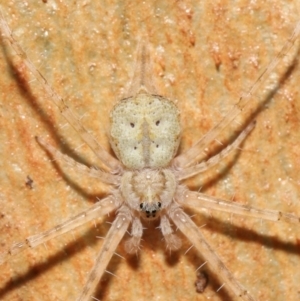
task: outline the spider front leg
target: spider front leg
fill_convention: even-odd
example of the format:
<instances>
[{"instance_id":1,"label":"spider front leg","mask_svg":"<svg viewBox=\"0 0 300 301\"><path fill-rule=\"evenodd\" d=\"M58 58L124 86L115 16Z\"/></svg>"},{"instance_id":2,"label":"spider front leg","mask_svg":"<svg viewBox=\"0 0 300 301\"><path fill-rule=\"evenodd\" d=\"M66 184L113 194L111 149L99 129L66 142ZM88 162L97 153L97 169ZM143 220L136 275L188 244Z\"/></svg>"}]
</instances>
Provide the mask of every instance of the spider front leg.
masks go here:
<instances>
[{"instance_id":1,"label":"spider front leg","mask_svg":"<svg viewBox=\"0 0 300 301\"><path fill-rule=\"evenodd\" d=\"M4 263L8 258L17 254L29 248L33 248L39 245L44 243L49 240L72 230L83 224L84 224L94 219L101 217L118 208L120 202L113 196L108 196L108 197L98 202L88 209L75 216L56 226L51 229L36 235L31 236L21 242L13 244L9 249L0 254L0 264Z\"/></svg>"},{"instance_id":2,"label":"spider front leg","mask_svg":"<svg viewBox=\"0 0 300 301\"><path fill-rule=\"evenodd\" d=\"M173 222L180 230L193 244L197 249L209 263L214 271L222 280L227 287L238 297L245 301L256 301L248 292L234 277L208 243L203 235L197 226L183 210L175 203L169 210L169 215Z\"/></svg>"},{"instance_id":3,"label":"spider front leg","mask_svg":"<svg viewBox=\"0 0 300 301\"><path fill-rule=\"evenodd\" d=\"M129 225L132 219L130 211L127 206L122 206L108 233L101 248L100 252L96 259L93 267L88 276L88 279L77 301L86 301L90 300L90 298L96 287L114 253L121 240L126 232Z\"/></svg>"},{"instance_id":4,"label":"spider front leg","mask_svg":"<svg viewBox=\"0 0 300 301\"><path fill-rule=\"evenodd\" d=\"M281 222L294 223L300 223L300 217L290 213L285 213L278 211L273 210L261 209L224 200L198 192L193 192L188 190L184 190L178 198L178 202L183 206L190 207L194 209L200 208L204 208L237 214L261 219L266 220Z\"/></svg>"}]
</instances>

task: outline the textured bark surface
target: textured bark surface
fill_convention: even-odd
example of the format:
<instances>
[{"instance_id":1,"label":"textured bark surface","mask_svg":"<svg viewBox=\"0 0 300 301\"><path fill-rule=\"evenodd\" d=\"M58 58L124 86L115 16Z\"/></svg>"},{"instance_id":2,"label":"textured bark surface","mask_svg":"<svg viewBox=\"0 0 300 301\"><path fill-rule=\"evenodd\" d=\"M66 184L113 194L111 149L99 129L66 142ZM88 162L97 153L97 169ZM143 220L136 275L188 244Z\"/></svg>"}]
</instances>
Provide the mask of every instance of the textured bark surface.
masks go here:
<instances>
[{"instance_id":1,"label":"textured bark surface","mask_svg":"<svg viewBox=\"0 0 300 301\"><path fill-rule=\"evenodd\" d=\"M220 1L210 4L206 1L146 1L140 4L130 1L1 1L4 15L18 40L34 63L52 85L82 119L82 123L91 131L104 147L108 149L108 112L122 93L133 71L135 49L141 32L147 32L152 47L155 77L163 95L176 100L182 114L182 143L180 151L187 149L220 120L256 80L290 35L297 21L298 9L295 3L283 1L266 1L262 4L245 1L238 2ZM86 208L108 192L107 186L81 177L68 168L60 169L35 141L34 136L41 136L65 153L82 162L96 164L96 158L66 122L36 82L26 84L33 79L24 73L24 68L7 47L0 47L0 251L5 249L12 243L49 228ZM196 177L186 183L194 190L202 187L202 192L253 206L290 212L300 215L300 149L299 142L300 126L299 65L296 60L287 77L282 80L272 98L266 101L266 86L257 92L264 103L257 115L257 125L244 144L241 152L234 154L203 177ZM207 239L239 281L259 300L299 300L300 263L299 226L295 225L267 222L223 213L189 210L198 226L207 225L202 230ZM126 259L114 256L107 269L118 277L106 274L99 285L96 298L104 300L235 300L226 287L215 293L221 284L207 263L204 269L208 274L209 284L202 295L195 292L196 270L205 260L194 248L184 255L190 244L186 240L180 252L169 254L155 225L148 224L144 234L143 247L138 257L126 255L122 244L116 251ZM91 223L35 249L24 252L1 266L0 281L0 299L4 301L75 300L84 284L94 258L102 243L96 236L104 236L110 226L106 221L113 221L111 217ZM236 123L224 132L224 139L239 128ZM30 186L28 176L33 181Z\"/></svg>"}]
</instances>

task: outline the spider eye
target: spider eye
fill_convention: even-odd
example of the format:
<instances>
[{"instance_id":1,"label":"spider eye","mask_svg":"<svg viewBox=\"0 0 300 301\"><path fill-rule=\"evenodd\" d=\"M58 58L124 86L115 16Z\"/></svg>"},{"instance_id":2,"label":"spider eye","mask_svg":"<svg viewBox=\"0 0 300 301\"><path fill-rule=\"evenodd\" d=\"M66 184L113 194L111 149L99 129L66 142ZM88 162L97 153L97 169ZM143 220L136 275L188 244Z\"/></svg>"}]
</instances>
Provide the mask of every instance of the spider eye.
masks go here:
<instances>
[{"instance_id":1,"label":"spider eye","mask_svg":"<svg viewBox=\"0 0 300 301\"><path fill-rule=\"evenodd\" d=\"M162 205L161 202L151 203L150 204L146 202L147 203L142 202L144 203L140 203L139 206L142 212L145 214L144 217L146 216L148 218L156 218L156 213L158 213L159 212Z\"/></svg>"}]
</instances>

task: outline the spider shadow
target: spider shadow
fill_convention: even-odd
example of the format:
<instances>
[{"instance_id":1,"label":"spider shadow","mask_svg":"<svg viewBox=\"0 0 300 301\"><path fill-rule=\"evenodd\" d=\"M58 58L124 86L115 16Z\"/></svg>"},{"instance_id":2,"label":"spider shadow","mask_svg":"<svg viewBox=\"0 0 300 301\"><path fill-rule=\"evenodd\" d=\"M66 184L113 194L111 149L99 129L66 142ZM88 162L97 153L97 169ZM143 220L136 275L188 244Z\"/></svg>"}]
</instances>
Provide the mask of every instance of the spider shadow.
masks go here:
<instances>
[{"instance_id":1,"label":"spider shadow","mask_svg":"<svg viewBox=\"0 0 300 301\"><path fill-rule=\"evenodd\" d=\"M105 221L109 223L113 221L115 217L114 214L112 214L102 222L100 229L98 226L95 230L95 225L91 225L88 230L84 231L84 233L72 241L67 243L64 247L47 257L46 261L41 263L37 263L31 266L27 271L20 275L19 275L12 280L8 280L0 289L0 299L4 298L6 294L12 291L17 289L30 281L38 278L42 273L50 272L53 267L63 263L67 261L72 257L81 252L86 248L87 244L91 247L95 246L99 240L95 236L105 236L109 229L109 225ZM113 264L118 265L118 260L114 260ZM105 286L101 287L105 290Z\"/></svg>"},{"instance_id":2,"label":"spider shadow","mask_svg":"<svg viewBox=\"0 0 300 301\"><path fill-rule=\"evenodd\" d=\"M107 195L105 192L95 193L90 193L86 191L82 186L81 188L80 180L76 179L78 176L81 177L80 173L76 173L70 176L65 172L64 173L64 168L60 166L60 164L56 161L52 161L53 166L68 185L86 200L95 200L95 199L99 200L103 198ZM91 177L90 176L89 180L99 184L99 180ZM52 158L51 154L45 149L41 146L50 158ZM109 187L107 185L103 184L107 187ZM84 163L82 164L89 165L85 163Z\"/></svg>"},{"instance_id":3,"label":"spider shadow","mask_svg":"<svg viewBox=\"0 0 300 301\"><path fill-rule=\"evenodd\" d=\"M223 236L230 237L234 245L234 241L240 241L259 245L271 249L280 250L288 254L299 255L299 244L288 242L278 238L274 235L262 234L248 228L235 225L229 222L226 222L215 217L209 217L209 222L206 218L205 229L210 231L212 233L217 233ZM219 290L222 284L219 279L218 275L214 274L214 270L210 267L208 261L200 270L206 273L209 278L208 286L210 286L214 292L218 292L222 300L231 300L231 296L228 294L226 289ZM196 279L196 271L206 260L194 247L185 254L185 255L190 263L195 267L195 281ZM184 211L190 215L195 214L195 210L189 208ZM213 243L213 240L207 239L209 244ZM222 255L222 251L217 251L217 255ZM226 262L223 263L227 266ZM215 249L214 246L211 248Z\"/></svg>"},{"instance_id":4,"label":"spider shadow","mask_svg":"<svg viewBox=\"0 0 300 301\"><path fill-rule=\"evenodd\" d=\"M211 216L209 224L204 228L218 233L224 235L224 229L230 229L234 228L234 234L229 233L233 240L235 240L259 244L267 248L272 249L281 250L289 254L299 255L299 248L298 244L294 244L280 239L274 235L258 234L256 231L252 230L225 222ZM211 177L207 180L201 174L194 177L197 183L201 183L201 189L207 189L215 186L217 182L226 177L230 170L235 164L242 152L236 150L234 155L230 154L225 160L226 161L225 165L220 167L218 174ZM296 69L299 63L296 55L293 61L287 70L280 79L278 87L270 91L265 99L247 118L244 124L248 124L258 116L263 111L265 106L273 97L277 92L279 86L287 80L294 69ZM215 275L213 270L205 265L200 269L209 275L209 286L220 295L222 300L230 300L231 298L226 291L226 289L219 290L222 284L217 275ZM205 260L196 249L192 248L186 255L191 264L195 266L195 271ZM221 151L224 146L217 146L208 157L215 155ZM228 144L230 144L236 139L237 135L236 133L229 138ZM194 183L193 186L188 186L193 190L197 190L200 186ZM195 213L192 209L188 208L184 210L191 215ZM242 124L241 129L246 128ZM196 271L195 273L195 281L196 279Z\"/></svg>"},{"instance_id":5,"label":"spider shadow","mask_svg":"<svg viewBox=\"0 0 300 301\"><path fill-rule=\"evenodd\" d=\"M138 272L141 268L141 260L140 253L146 250L150 250L155 253L160 252L164 252L165 264L170 268L175 265L179 264L181 256L186 256L191 265L195 267L195 281L196 279L196 270L205 260L197 250L193 248L185 254L183 248L174 252L170 252L166 249L160 229L156 229L159 225L159 221L150 223L144 223L148 227L144 232L144 237L148 237L142 241L142 247L139 253L135 255L126 254L123 244L126 238L122 240L123 243L118 247L122 256L126 256L126 262L134 272ZM275 236L263 234L258 234L255 230L251 230L243 227L233 225L214 217L210 217L208 225L205 228L222 235L230 235L233 241L235 240L259 244L269 248L282 250L291 254L298 254L298 245L288 242L279 239ZM226 289L217 290L223 285L217 275L215 275L213 269L209 268L209 263L200 270L207 273L209 278L209 286L213 291L217 291L222 300L230 300L232 297ZM102 278L98 285L94 296L100 300L105 299L110 284L114 275L106 274ZM122 259L118 256L114 256L108 265L108 269L112 274L116 274L118 278L118 269ZM176 232L183 241L187 242L187 240L183 234L179 232ZM195 212L189 209L185 210L189 215ZM234 231L230 230L234 227Z\"/></svg>"},{"instance_id":6,"label":"spider shadow","mask_svg":"<svg viewBox=\"0 0 300 301\"><path fill-rule=\"evenodd\" d=\"M24 68L23 64L17 64L13 62L7 50L10 47L5 46L5 43L1 43L8 67L10 73L17 83L17 87L21 96L25 100L27 104L36 114L35 118L36 118L40 121L38 122L43 124L52 138L56 141L58 145L58 149L63 153L69 156L76 161L80 163L90 167L91 165L83 156L74 151L74 150L68 143L62 135L60 135L53 125L54 116L51 115L51 110L49 113L43 109L43 105L37 96L33 92L33 90L28 83L29 81L27 73L21 70ZM77 183L66 176L61 167L59 167L59 164L55 163L55 168L61 173L63 177L75 191L86 197L92 197L89 195ZM111 148L109 148L109 152L115 157L114 153L113 153ZM98 196L98 194L93 196L94 197ZM46 150L40 146L44 151ZM54 103L52 107L55 107ZM37 143L35 140L33 143Z\"/></svg>"},{"instance_id":7,"label":"spider shadow","mask_svg":"<svg viewBox=\"0 0 300 301\"><path fill-rule=\"evenodd\" d=\"M158 251L164 254L165 262L169 267L173 266L179 263L180 257L180 251L169 252L166 248L164 239L160 229L156 229L160 224L159 220L149 222L142 220L144 228L143 238L141 244L141 248L137 254L127 254L124 247L124 243L130 236L126 234L121 243L118 247L120 254L125 257L126 263L130 268L133 272L137 273L143 269L142 263L141 256L145 256L145 252L149 256L149 252L157 254ZM109 274L105 274L101 279L97 287L96 291L94 295L97 299L101 300L105 300L107 297L105 292L110 290L108 290L110 283L113 279L114 275ZM109 273L115 274L117 278L123 277L119 275L118 269L122 259L117 256L113 256L108 266Z\"/></svg>"},{"instance_id":8,"label":"spider shadow","mask_svg":"<svg viewBox=\"0 0 300 301\"><path fill-rule=\"evenodd\" d=\"M275 95L279 89L289 78L293 71L297 69L299 64L298 55L300 52L300 47L296 54L286 70L281 76L278 81L278 85L269 91L266 96L264 100L260 101L256 108L252 109L248 116L245 116L245 121L237 127L233 133L227 137L224 145L223 144L217 143L212 150L208 152L205 161L209 158L218 154L225 147L223 146L232 144L237 137L245 128L251 121L255 120L258 115L265 110L266 105L270 102ZM232 157L232 154L222 159L222 162L229 161L226 165L221 168L221 170L217 176L214 176L208 180L201 174L195 175L193 178L197 179L197 182L202 184L201 188L205 189L213 186L220 180L225 177L228 172L237 161L239 157L240 151L235 151L236 154L233 160L227 159ZM200 186L188 186L193 190L198 190ZM180 144L178 152L180 154L182 151L181 146ZM197 137L196 142L203 137ZM240 146L248 139L246 138ZM212 167L210 170L214 169Z\"/></svg>"}]
</instances>

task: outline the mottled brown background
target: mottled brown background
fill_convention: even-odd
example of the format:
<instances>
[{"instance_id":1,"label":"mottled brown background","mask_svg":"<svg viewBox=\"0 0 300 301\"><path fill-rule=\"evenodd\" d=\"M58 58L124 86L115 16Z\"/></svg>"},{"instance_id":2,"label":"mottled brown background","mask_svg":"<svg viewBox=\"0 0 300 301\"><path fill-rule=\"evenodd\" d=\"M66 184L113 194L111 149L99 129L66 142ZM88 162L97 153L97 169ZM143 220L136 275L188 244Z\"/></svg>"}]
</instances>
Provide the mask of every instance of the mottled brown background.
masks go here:
<instances>
[{"instance_id":1,"label":"mottled brown background","mask_svg":"<svg viewBox=\"0 0 300 301\"><path fill-rule=\"evenodd\" d=\"M1 1L5 16L15 35L34 63L58 92L67 99L68 103L82 118L83 123L107 149L108 112L128 82L134 65L134 53L141 29L146 30L153 48L155 77L163 94L176 99L182 113L183 135L182 150L187 148L219 121L247 88L251 86L292 32L299 15L297 1L221 1L210 4L206 1L53 1ZM107 189L103 184L80 177L67 168L60 170L35 141L35 135L43 137L63 151L84 162L96 163L95 157L68 125L35 82L28 88L11 64L19 65L19 75L24 75L20 62L10 55L9 49L0 47L0 250L30 235L46 230L95 203L95 196L103 197ZM296 60L288 78L281 83L275 96L263 106L257 117L257 125L243 146L243 152L229 157L228 165L221 164L208 173L205 184L200 176L188 183L194 190L203 185L203 192L254 206L291 212L300 215L300 127L299 64ZM193 218L199 226L206 224L202 231L228 267L258 300L299 300L300 265L299 226L267 222L220 213L202 211ZM210 285L202 295L195 293L196 269L204 260L194 248L184 255L190 244L186 241L181 250L171 255L167 253L160 233L150 225L144 235L143 246L139 258L127 256L122 245L117 250L125 259L115 256L107 268L118 277L105 274L95 296L102 300L125 300L234 300L232 294L225 289L215 292L221 284L215 274L209 270ZM91 223L35 249L23 253L0 267L0 299L4 301L37 301L76 300L102 241L94 236L104 236L110 225L99 220L96 227ZM32 189L25 185L27 175L33 180ZM264 99L264 88L257 93Z\"/></svg>"}]
</instances>

